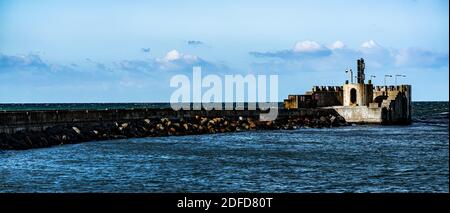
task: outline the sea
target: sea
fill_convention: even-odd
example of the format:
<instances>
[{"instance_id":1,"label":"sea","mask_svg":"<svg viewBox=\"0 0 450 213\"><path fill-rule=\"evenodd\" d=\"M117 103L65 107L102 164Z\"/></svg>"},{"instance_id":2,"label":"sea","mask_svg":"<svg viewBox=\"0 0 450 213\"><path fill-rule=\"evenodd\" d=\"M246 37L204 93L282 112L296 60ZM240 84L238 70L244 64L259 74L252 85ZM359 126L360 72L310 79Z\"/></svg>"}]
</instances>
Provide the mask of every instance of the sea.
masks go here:
<instances>
[{"instance_id":1,"label":"sea","mask_svg":"<svg viewBox=\"0 0 450 213\"><path fill-rule=\"evenodd\" d=\"M333 128L305 128L293 130L257 131L204 135L141 138L101 141L20 151L0 150L0 192L129 192L133 193L162 192L290 192L313 193L342 193L346 192L365 193L418 192L449 193L449 102L413 102L413 124L404 126L356 125ZM0 104L0 110L85 109L138 108L143 107L166 107L167 104L124 103L120 104Z\"/></svg>"}]
</instances>

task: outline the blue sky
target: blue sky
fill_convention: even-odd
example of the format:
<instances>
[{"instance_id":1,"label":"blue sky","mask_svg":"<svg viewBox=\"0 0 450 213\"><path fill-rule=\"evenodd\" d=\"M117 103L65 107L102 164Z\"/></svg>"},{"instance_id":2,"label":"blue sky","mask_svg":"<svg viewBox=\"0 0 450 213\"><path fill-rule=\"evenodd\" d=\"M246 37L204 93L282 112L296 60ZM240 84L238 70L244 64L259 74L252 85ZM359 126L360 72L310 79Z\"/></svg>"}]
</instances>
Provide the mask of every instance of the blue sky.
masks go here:
<instances>
[{"instance_id":1,"label":"blue sky","mask_svg":"<svg viewBox=\"0 0 450 213\"><path fill-rule=\"evenodd\" d=\"M382 85L384 74L405 74L407 78L399 78L398 82L413 84L413 100L448 100L449 78L449 22L448 0L351 1L293 1L284 0L272 1L208 1L204 0L184 1L49 1L0 0L0 103L21 102L167 102L174 89L169 87L170 76L182 73L189 74L193 65L201 65L204 74L279 74L279 99L293 93L302 94L314 85L341 85L348 77L344 72L346 68L356 69L356 58L365 57L367 75L377 75L373 82ZM394 79L389 79L388 83L394 84Z\"/></svg>"}]
</instances>

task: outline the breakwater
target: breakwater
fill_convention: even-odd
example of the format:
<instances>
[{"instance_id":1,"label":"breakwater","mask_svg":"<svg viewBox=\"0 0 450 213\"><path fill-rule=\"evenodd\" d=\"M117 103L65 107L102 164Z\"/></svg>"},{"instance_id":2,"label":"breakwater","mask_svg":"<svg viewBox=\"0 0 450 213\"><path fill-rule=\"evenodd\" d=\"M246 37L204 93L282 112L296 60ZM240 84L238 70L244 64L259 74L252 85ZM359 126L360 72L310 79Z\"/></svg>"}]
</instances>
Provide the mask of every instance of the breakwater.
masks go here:
<instances>
[{"instance_id":1,"label":"breakwater","mask_svg":"<svg viewBox=\"0 0 450 213\"><path fill-rule=\"evenodd\" d=\"M142 137L175 136L179 135L206 134L271 129L293 129L305 127L333 127L346 125L345 119L332 109L298 109L292 110L280 109L278 118L274 121L258 121L261 112L257 110L237 110L209 111L205 110L175 111L171 109L110 109L108 110L56 110L34 111L6 111L0 112L0 149L25 149L47 147L57 145L103 140Z\"/></svg>"}]
</instances>

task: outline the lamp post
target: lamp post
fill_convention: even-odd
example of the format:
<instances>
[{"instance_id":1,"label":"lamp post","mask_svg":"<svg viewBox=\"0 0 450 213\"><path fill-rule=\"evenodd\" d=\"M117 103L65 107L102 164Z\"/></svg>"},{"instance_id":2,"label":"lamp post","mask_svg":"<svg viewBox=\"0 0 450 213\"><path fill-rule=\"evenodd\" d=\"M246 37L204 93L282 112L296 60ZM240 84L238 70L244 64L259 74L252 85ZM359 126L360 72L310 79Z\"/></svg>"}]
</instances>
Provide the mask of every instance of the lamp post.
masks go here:
<instances>
[{"instance_id":1,"label":"lamp post","mask_svg":"<svg viewBox=\"0 0 450 213\"><path fill-rule=\"evenodd\" d=\"M406 77L406 75L397 74L396 76L395 74L395 85L397 85L397 77Z\"/></svg>"},{"instance_id":2,"label":"lamp post","mask_svg":"<svg viewBox=\"0 0 450 213\"><path fill-rule=\"evenodd\" d=\"M348 70L347 68L345 71L346 73L350 72L350 80L353 85L353 74L352 69Z\"/></svg>"},{"instance_id":3,"label":"lamp post","mask_svg":"<svg viewBox=\"0 0 450 213\"><path fill-rule=\"evenodd\" d=\"M387 77L392 78L392 75L384 75L384 90L385 94L383 94L387 96L388 94L387 89L386 78L389 78Z\"/></svg>"},{"instance_id":4,"label":"lamp post","mask_svg":"<svg viewBox=\"0 0 450 213\"><path fill-rule=\"evenodd\" d=\"M372 79L377 77L374 75L370 75L370 77L369 82L372 83Z\"/></svg>"},{"instance_id":5,"label":"lamp post","mask_svg":"<svg viewBox=\"0 0 450 213\"><path fill-rule=\"evenodd\" d=\"M391 75L385 75L384 78L384 84L387 89L387 85L386 81L387 77L394 77Z\"/></svg>"}]
</instances>

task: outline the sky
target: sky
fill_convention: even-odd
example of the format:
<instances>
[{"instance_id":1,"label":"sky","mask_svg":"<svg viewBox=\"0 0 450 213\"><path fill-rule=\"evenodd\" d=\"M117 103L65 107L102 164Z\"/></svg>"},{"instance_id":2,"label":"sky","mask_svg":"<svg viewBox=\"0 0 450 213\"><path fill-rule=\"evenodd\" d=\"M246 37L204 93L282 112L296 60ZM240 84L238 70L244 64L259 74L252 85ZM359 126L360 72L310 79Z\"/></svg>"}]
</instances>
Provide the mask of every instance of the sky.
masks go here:
<instances>
[{"instance_id":1,"label":"sky","mask_svg":"<svg viewBox=\"0 0 450 213\"><path fill-rule=\"evenodd\" d=\"M396 1L380 0L334 0L309 1L303 0L283 0L211 1L203 0L181 1L174 0L160 1L86 1L43 0L39 1L11 0L0 0L0 103L105 102L168 102L171 94L176 89L170 87L170 77L179 74L191 75L193 66L201 66L203 75L250 74L278 75L278 96L280 101L289 94L302 94L316 85L342 85L349 77L344 71L351 68L356 71L356 60L363 57L366 62L366 76L376 76L371 80L377 85L384 85L384 75L406 75L397 79L397 84L412 84L413 101L449 101L449 4L447 0L400 0ZM387 78L387 84L395 84L395 78Z\"/></svg>"}]
</instances>

